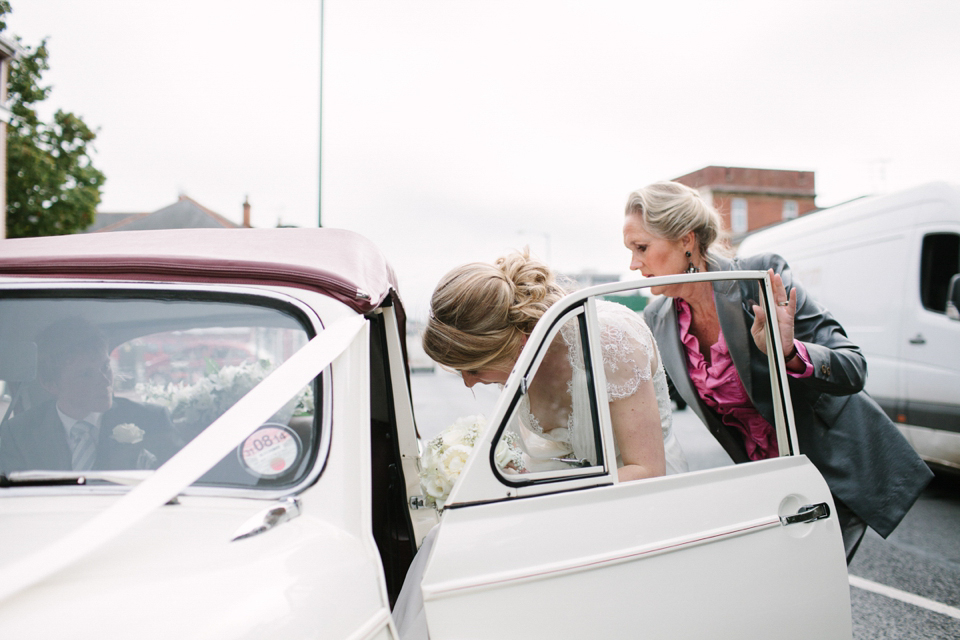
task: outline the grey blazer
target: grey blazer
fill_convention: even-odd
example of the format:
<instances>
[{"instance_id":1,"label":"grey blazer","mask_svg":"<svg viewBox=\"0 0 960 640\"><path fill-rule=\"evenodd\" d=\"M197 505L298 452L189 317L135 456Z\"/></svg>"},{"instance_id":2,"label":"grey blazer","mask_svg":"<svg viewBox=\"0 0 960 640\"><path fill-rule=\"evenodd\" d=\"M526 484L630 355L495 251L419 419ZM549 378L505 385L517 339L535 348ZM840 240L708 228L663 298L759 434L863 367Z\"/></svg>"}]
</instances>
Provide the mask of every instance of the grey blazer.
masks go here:
<instances>
[{"instance_id":1,"label":"grey blazer","mask_svg":"<svg viewBox=\"0 0 960 640\"><path fill-rule=\"evenodd\" d=\"M733 260L712 256L708 261L710 271L763 270L770 268L780 274L787 289L796 288L795 338L804 343L814 368L812 377L789 379L800 453L805 454L822 474L833 494L885 538L894 530L933 475L879 406L862 390L866 379L866 361L859 348L849 340L840 324L797 283L783 257L768 254ZM738 374L754 406L769 423L775 423L767 357L757 348L749 332L754 320L751 302L759 300L759 285L753 282L715 281L714 297L721 328ZM743 438L736 430L723 424L718 415L701 401L689 376L672 297L654 300L643 313L657 341L663 363L675 387L736 463L747 461Z\"/></svg>"}]
</instances>

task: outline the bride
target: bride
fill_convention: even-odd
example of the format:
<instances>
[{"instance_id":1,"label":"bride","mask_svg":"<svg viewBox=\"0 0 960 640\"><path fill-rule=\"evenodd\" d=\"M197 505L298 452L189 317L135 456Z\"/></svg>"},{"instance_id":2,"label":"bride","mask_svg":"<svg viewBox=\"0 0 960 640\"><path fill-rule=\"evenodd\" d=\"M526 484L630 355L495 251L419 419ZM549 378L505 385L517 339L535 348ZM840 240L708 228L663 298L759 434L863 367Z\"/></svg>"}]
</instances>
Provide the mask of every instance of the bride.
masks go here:
<instances>
[{"instance_id":1,"label":"bride","mask_svg":"<svg viewBox=\"0 0 960 640\"><path fill-rule=\"evenodd\" d=\"M499 258L494 264L472 263L454 269L443 278L432 295L430 317L422 339L425 352L439 364L459 371L467 388L479 384L505 384L529 335L546 310L566 294L549 268L523 251ZM617 451L618 479L624 481L687 471L687 462L672 429L671 406L663 367L654 339L641 316L623 305L598 300L597 309L610 412ZM551 343L521 405L519 434L527 470L542 470L564 458L596 460L587 377L582 358L579 330L575 323L566 324ZM402 640L425 640L428 636L420 586L422 573L437 533L436 526L426 537L411 566L392 614Z\"/></svg>"},{"instance_id":2,"label":"bride","mask_svg":"<svg viewBox=\"0 0 960 640\"><path fill-rule=\"evenodd\" d=\"M433 293L429 321L423 336L424 351L439 364L460 371L465 385L505 383L530 333L545 311L566 294L551 270L526 252L516 252L499 258L494 264L472 263L455 268L443 278ZM599 300L597 306L608 398L617 454L619 480L625 481L687 471L686 460L672 429L671 407L664 370L652 334L640 315L620 304ZM596 456L586 375L576 323L567 323L551 343L522 403L520 435L532 469L543 469L546 459L568 457L595 461Z\"/></svg>"}]
</instances>

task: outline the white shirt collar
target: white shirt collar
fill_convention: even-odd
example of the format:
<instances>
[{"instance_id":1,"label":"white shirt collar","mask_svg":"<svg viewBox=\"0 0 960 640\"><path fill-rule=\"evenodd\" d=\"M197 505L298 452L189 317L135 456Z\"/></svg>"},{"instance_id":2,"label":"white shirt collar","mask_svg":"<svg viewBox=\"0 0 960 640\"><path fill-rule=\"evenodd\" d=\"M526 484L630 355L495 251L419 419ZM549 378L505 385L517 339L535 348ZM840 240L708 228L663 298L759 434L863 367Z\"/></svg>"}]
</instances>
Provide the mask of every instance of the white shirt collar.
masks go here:
<instances>
[{"instance_id":1,"label":"white shirt collar","mask_svg":"<svg viewBox=\"0 0 960 640\"><path fill-rule=\"evenodd\" d=\"M67 415L60 410L59 406L57 406L57 412L65 430L68 442L72 442L70 438L70 433L73 426L80 421ZM102 417L102 413L92 412L82 420L94 426L93 432L95 439L99 439L99 434Z\"/></svg>"}]
</instances>

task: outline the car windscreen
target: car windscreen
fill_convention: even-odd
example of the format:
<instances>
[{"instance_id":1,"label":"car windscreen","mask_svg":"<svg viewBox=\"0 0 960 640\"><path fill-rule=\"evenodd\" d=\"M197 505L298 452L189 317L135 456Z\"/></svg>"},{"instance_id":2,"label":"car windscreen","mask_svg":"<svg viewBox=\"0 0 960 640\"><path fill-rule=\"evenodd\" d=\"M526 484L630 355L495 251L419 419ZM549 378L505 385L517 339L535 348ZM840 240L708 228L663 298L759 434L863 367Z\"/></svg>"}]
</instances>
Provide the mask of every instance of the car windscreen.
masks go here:
<instances>
[{"instance_id":1,"label":"car windscreen","mask_svg":"<svg viewBox=\"0 0 960 640\"><path fill-rule=\"evenodd\" d=\"M153 289L137 291L106 290L102 291L48 290L0 292L0 474L16 478L18 472L85 472L94 484L98 475L156 470L312 338L313 329L299 308L272 297ZM299 483L309 474L318 449L316 382L292 393L289 402L197 481L196 486L254 489L278 489Z\"/></svg>"}]
</instances>

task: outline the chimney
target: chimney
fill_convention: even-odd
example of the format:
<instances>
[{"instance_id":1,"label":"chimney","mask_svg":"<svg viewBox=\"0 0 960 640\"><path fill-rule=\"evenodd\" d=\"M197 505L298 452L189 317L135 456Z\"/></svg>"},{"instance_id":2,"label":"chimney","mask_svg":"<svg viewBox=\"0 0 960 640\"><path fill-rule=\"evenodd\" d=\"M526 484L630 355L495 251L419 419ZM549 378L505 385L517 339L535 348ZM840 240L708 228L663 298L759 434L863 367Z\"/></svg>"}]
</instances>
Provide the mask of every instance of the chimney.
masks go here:
<instances>
[{"instance_id":1,"label":"chimney","mask_svg":"<svg viewBox=\"0 0 960 640\"><path fill-rule=\"evenodd\" d=\"M251 207L249 201L248 196L245 196L245 200L243 204L243 228L251 228L250 213L251 215Z\"/></svg>"}]
</instances>

